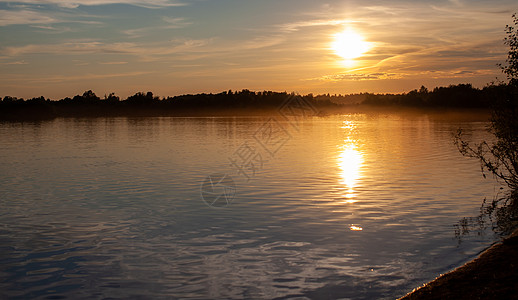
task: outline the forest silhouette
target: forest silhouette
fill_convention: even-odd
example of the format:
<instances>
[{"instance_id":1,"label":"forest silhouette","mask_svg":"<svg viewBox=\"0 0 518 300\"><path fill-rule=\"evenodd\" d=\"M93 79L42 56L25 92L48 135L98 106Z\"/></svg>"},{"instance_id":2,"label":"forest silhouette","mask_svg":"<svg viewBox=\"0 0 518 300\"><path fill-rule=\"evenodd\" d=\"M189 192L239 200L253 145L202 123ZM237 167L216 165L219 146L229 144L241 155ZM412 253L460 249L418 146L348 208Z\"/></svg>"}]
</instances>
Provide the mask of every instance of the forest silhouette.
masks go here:
<instances>
[{"instance_id":1,"label":"forest silhouette","mask_svg":"<svg viewBox=\"0 0 518 300\"><path fill-rule=\"evenodd\" d=\"M393 108L429 108L486 109L491 107L491 103L509 93L510 85L505 83L498 83L489 85L481 89L475 88L470 84L451 85L447 87L437 87L430 91L424 86L406 93L396 94L381 94L365 93L345 95L336 95L325 94L315 96L311 94L298 96L294 93L266 91L256 92L244 89L236 92L230 90L216 94L208 93L183 95L171 97L157 97L151 92L140 92L123 99L112 93L101 98L91 90L86 91L82 94L57 100L48 99L43 96L29 99L6 96L0 101L0 119L7 120L30 119L46 119L60 117L131 116L192 116L268 114L279 108L288 98L296 96L303 98L305 102L321 111L345 111L352 109L366 109L370 107Z\"/></svg>"}]
</instances>

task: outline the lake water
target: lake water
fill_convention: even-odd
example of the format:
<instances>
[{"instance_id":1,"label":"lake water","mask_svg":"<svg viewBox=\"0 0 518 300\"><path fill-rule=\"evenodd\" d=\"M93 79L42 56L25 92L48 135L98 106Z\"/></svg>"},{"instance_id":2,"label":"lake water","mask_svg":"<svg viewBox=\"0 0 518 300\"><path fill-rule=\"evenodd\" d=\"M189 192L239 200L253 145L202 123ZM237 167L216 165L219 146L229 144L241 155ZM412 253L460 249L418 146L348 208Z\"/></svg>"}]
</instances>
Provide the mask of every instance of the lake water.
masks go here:
<instances>
[{"instance_id":1,"label":"lake water","mask_svg":"<svg viewBox=\"0 0 518 300\"><path fill-rule=\"evenodd\" d=\"M471 259L497 238L491 233L464 237L461 243L455 238L454 226L462 217L476 216L484 197L491 199L498 187L491 178L483 179L477 161L462 157L452 142L452 133L461 126L479 137L484 137L485 122L464 117L449 119L434 115L375 114L371 113L308 118L303 120L292 120L279 117L189 118L106 118L62 119L33 123L0 123L0 298L81 298L227 299L232 298L393 299Z\"/></svg>"}]
</instances>

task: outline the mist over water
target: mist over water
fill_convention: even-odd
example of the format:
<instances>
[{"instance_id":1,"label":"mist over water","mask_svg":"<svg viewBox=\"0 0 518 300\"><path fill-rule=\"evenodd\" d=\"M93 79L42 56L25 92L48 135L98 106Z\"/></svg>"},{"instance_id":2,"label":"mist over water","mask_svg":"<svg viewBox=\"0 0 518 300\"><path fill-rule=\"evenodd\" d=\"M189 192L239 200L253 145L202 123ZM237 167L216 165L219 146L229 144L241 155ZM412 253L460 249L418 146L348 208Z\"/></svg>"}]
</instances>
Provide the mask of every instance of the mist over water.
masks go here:
<instances>
[{"instance_id":1,"label":"mist over water","mask_svg":"<svg viewBox=\"0 0 518 300\"><path fill-rule=\"evenodd\" d=\"M452 142L452 132L461 127L472 133L474 138L488 138L483 118L368 113L309 118L296 123L264 117L178 118L73 118L33 123L0 123L0 297L16 298L63 296L77 298L282 298L297 297L318 298L393 299L471 259L496 239L491 232L478 236L466 236L460 244L455 238L454 225L463 217L477 215L482 200L493 196L499 187L491 178L483 179L477 161L462 157ZM217 208L204 202L203 181L214 173L231 177L235 188L231 203Z\"/></svg>"}]
</instances>

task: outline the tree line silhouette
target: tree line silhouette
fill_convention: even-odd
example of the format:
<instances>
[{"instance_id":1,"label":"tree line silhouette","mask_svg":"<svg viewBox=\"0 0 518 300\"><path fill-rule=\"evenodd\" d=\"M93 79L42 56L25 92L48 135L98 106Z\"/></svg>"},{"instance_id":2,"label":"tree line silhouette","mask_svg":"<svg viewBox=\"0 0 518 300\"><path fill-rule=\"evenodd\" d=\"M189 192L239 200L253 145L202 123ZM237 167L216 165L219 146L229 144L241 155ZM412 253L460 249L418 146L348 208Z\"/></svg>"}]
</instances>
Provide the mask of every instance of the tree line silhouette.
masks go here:
<instances>
[{"instance_id":1,"label":"tree line silhouette","mask_svg":"<svg viewBox=\"0 0 518 300\"><path fill-rule=\"evenodd\" d=\"M35 118L47 118L77 116L146 116L179 115L240 114L263 112L267 113L278 109L286 99L296 96L301 97L309 104L319 108L328 107L335 107L339 105L327 100L316 100L312 95L298 96L293 93L268 91L256 92L245 89L237 92L227 91L215 94L190 94L171 97L157 97L151 92L139 92L122 100L113 93L100 98L91 90L86 91L81 95L77 95L72 98L68 97L58 100L50 100L42 96L25 100L21 98L6 96L0 101L0 119Z\"/></svg>"},{"instance_id":2,"label":"tree line silhouette","mask_svg":"<svg viewBox=\"0 0 518 300\"><path fill-rule=\"evenodd\" d=\"M86 91L81 95L77 95L72 98L68 97L58 100L51 100L42 96L28 99L5 96L0 102L0 119L72 117L77 116L114 116L137 115L147 116L160 115L185 115L216 114L221 113L234 114L252 113L258 111L271 111L277 109L289 97L295 96L294 93L268 91L256 92L244 89L236 92L230 90L216 94L208 93L183 95L171 97L157 97L151 92L144 93L140 92L123 99L112 93L101 98L91 90ZM489 85L481 89L475 88L470 84L451 85L447 87L437 87L430 91L424 86L406 93L398 94L378 94L366 93L346 95L336 95L325 94L315 96L311 94L300 96L308 103L320 109L345 109L353 107L403 107L426 108L489 108L493 102L507 94L509 89L509 84L500 83Z\"/></svg>"},{"instance_id":3,"label":"tree line silhouette","mask_svg":"<svg viewBox=\"0 0 518 300\"><path fill-rule=\"evenodd\" d=\"M465 84L451 85L447 87L437 87L430 91L424 85L418 90L416 89L404 94L367 94L362 104L366 105L383 106L425 107L446 108L490 108L495 101L503 97L509 93L510 87L508 84L501 83L489 85L481 89L475 88L470 84Z\"/></svg>"}]
</instances>

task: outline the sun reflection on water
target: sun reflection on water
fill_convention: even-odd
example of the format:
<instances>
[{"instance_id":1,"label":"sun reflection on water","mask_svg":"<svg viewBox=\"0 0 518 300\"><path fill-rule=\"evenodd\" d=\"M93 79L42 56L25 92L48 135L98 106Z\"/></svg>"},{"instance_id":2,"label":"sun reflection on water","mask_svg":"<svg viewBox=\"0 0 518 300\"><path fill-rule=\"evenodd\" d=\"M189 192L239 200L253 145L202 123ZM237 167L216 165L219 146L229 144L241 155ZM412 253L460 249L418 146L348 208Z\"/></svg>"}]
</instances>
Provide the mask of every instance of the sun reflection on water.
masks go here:
<instances>
[{"instance_id":1,"label":"sun reflection on water","mask_svg":"<svg viewBox=\"0 0 518 300\"><path fill-rule=\"evenodd\" d=\"M361 231L364 229L360 227L355 225L351 225L350 228L350 230L355 231Z\"/></svg>"},{"instance_id":2,"label":"sun reflection on water","mask_svg":"<svg viewBox=\"0 0 518 300\"><path fill-rule=\"evenodd\" d=\"M356 202L354 190L357 182L361 176L361 167L364 161L362 153L358 149L357 143L350 137L351 132L354 130L355 124L347 120L342 128L349 131L348 138L344 142L338 155L337 162L340 169L340 184L344 186L344 194L343 194L346 203L352 203Z\"/></svg>"}]
</instances>

